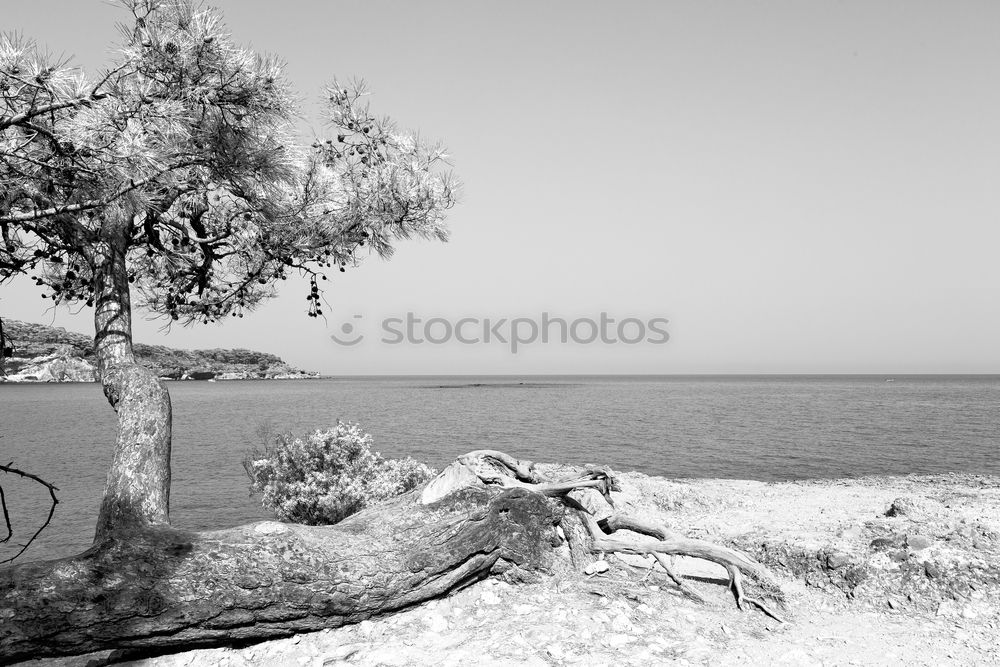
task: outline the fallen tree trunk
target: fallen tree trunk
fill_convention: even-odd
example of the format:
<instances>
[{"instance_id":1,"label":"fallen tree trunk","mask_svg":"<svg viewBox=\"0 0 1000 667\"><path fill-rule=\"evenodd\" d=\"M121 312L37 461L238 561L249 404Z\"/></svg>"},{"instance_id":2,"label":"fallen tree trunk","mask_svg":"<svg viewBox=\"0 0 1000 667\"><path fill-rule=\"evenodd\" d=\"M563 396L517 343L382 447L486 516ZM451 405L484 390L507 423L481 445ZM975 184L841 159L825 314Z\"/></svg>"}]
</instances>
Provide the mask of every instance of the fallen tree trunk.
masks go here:
<instances>
[{"instance_id":1,"label":"fallen tree trunk","mask_svg":"<svg viewBox=\"0 0 1000 667\"><path fill-rule=\"evenodd\" d=\"M608 470L591 467L568 479L545 480L528 463L485 449L462 456L427 485L388 504L367 509L334 526L313 527L269 521L222 531L192 533L152 524L128 533L115 533L80 556L55 561L23 564L0 572L0 656L5 662L43 656L70 655L111 649L151 653L222 644L247 643L356 622L440 596L496 573L518 580L565 566L578 570L604 552L652 554L668 576L691 598L704 599L672 570L664 555L689 555L725 566L738 604L749 602L777 618L762 600L744 595L742 572L773 584L770 574L750 556L722 546L683 537L642 518L611 512L617 482ZM555 559L563 539L570 544L563 563Z\"/></svg>"},{"instance_id":2,"label":"fallen tree trunk","mask_svg":"<svg viewBox=\"0 0 1000 667\"><path fill-rule=\"evenodd\" d=\"M35 657L78 654L110 649L134 649L155 652L200 646L268 639L355 622L439 596L502 570L531 571L548 569L552 558L552 537L561 512L557 506L531 491L475 488L460 491L435 504L419 505L410 494L391 504L364 511L334 526L311 527L270 521L222 531L192 533L159 526L110 539L76 557L48 562L26 563L0 572L0 655L5 663Z\"/></svg>"}]
</instances>

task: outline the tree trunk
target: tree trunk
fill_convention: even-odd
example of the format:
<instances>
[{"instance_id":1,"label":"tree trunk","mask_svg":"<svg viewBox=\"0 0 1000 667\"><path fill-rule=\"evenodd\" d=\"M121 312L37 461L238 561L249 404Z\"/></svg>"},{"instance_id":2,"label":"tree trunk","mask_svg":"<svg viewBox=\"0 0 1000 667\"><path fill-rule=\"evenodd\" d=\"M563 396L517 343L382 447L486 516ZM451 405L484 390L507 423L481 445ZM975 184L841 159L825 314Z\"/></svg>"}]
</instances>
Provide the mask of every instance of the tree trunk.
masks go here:
<instances>
[{"instance_id":1,"label":"tree trunk","mask_svg":"<svg viewBox=\"0 0 1000 667\"><path fill-rule=\"evenodd\" d=\"M150 653L202 646L251 642L356 622L443 595L491 574L502 573L514 580L564 567L569 560L576 570L591 560L594 553L651 553L682 591L703 602L704 598L673 571L664 554L690 555L724 565L738 605L750 603L781 622L770 606L785 598L770 574L751 557L736 550L677 535L653 521L614 512L611 492L622 490L610 470L589 467L561 480L545 480L532 465L486 449L462 456L426 486L379 507L368 509L334 526L313 527L269 521L221 531L190 533L152 524L126 534L115 532L80 556L56 561L24 564L0 572L0 662L35 657L78 654L110 649ZM757 598L746 596L742 569L772 588ZM657 539L636 538L637 532Z\"/></svg>"},{"instance_id":2,"label":"tree trunk","mask_svg":"<svg viewBox=\"0 0 1000 667\"><path fill-rule=\"evenodd\" d=\"M7 340L3 330L3 321L0 317L0 376L6 376L5 367L5 360L7 348Z\"/></svg>"},{"instance_id":3,"label":"tree trunk","mask_svg":"<svg viewBox=\"0 0 1000 667\"><path fill-rule=\"evenodd\" d=\"M434 598L500 571L516 574L551 568L554 527L563 513L557 503L526 489L466 488L430 505L420 505L414 492L383 506L366 510L334 526L315 527L269 522L198 534L151 526L126 538L113 537L77 557L49 562L27 563L0 572L0 662L119 648L161 652L196 646L254 641L347 624Z\"/></svg>"},{"instance_id":4,"label":"tree trunk","mask_svg":"<svg viewBox=\"0 0 1000 667\"><path fill-rule=\"evenodd\" d=\"M171 444L171 406L168 392L153 373L136 363L132 347L131 306L126 260L127 246L126 224L107 221L103 227L101 240L93 249L89 258L94 271L96 304L95 313L95 349L100 380L105 394L118 416L118 430L113 458L109 471L95 535L95 544L113 535L169 523L170 456Z\"/></svg>"}]
</instances>

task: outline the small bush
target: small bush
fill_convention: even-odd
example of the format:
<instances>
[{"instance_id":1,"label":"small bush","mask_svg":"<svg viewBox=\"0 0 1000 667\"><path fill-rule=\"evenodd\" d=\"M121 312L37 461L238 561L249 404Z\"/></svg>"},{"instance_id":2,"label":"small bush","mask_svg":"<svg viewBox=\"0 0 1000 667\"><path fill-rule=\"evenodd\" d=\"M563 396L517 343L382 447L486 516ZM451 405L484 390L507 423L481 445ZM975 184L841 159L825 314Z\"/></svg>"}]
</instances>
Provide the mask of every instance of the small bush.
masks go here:
<instances>
[{"instance_id":1,"label":"small bush","mask_svg":"<svg viewBox=\"0 0 1000 667\"><path fill-rule=\"evenodd\" d=\"M274 511L279 519L312 525L334 524L365 507L407 492L433 476L435 471L411 458L399 459L386 459L371 450L372 438L357 425L338 421L334 428L317 431L303 438L288 434L263 434L264 449L250 451L244 461L244 467L250 479L251 494L260 493L263 508Z\"/></svg>"}]
</instances>

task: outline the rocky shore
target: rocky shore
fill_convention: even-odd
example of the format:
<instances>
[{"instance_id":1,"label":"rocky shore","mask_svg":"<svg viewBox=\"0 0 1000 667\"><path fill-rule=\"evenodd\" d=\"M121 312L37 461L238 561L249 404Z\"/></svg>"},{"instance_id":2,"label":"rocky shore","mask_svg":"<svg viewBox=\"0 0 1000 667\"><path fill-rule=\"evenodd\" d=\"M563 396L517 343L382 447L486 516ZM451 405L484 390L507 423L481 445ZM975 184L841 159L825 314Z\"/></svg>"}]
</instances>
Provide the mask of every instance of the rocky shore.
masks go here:
<instances>
[{"instance_id":1,"label":"rocky shore","mask_svg":"<svg viewBox=\"0 0 1000 667\"><path fill-rule=\"evenodd\" d=\"M14 345L5 351L4 373L0 373L0 382L92 382L96 380L96 362L93 352L93 337L85 334L67 331L63 328L3 319L4 334ZM134 348L138 361L165 380L234 380L257 379L300 379L315 378L319 375L294 368L275 355L242 349L179 350L163 346L135 343Z\"/></svg>"},{"instance_id":2,"label":"rocky shore","mask_svg":"<svg viewBox=\"0 0 1000 667\"><path fill-rule=\"evenodd\" d=\"M725 585L725 571L711 563L678 557L675 566L707 601L702 604L684 595L643 557L606 557L611 569L595 576L566 571L525 585L487 579L442 599L354 625L240 648L196 650L129 663L176 667L187 665L524 665L764 665L983 665L999 663L1000 591L1000 478L968 474L769 483L735 480L670 480L626 472L614 497L617 507L661 521L679 532L745 549L773 570L786 597L782 624L755 610L738 611ZM92 665L113 656L91 656L35 664Z\"/></svg>"}]
</instances>

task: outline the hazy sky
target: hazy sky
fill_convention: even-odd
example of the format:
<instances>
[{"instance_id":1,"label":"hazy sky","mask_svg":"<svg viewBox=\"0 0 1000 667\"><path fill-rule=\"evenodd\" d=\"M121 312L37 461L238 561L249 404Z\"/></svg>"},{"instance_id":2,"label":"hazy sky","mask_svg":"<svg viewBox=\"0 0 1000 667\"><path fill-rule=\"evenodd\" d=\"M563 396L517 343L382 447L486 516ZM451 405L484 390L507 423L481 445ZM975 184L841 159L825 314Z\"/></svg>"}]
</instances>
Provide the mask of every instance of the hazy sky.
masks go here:
<instances>
[{"instance_id":1,"label":"hazy sky","mask_svg":"<svg viewBox=\"0 0 1000 667\"><path fill-rule=\"evenodd\" d=\"M462 202L451 214L452 242L404 242L390 263L372 259L331 279L329 323L305 317L307 285L289 282L275 301L242 320L161 334L159 322L136 321L136 340L182 347L247 347L273 352L299 367L330 373L485 373L1000 372L1000 39L1000 4L994 1L720 2L371 2L229 0L218 2L237 41L283 56L311 115L323 84L333 77L364 76L373 88L372 107L448 146L465 188ZM527 344L514 355L504 344L381 344L380 320L410 312L424 318L599 317L669 318L667 344ZM124 12L97 0L3 0L0 29L21 31L93 68L101 66ZM0 288L0 315L92 331L91 313L49 312L32 285L25 282ZM367 337L354 347L337 346L328 337L348 321Z\"/></svg>"}]
</instances>

